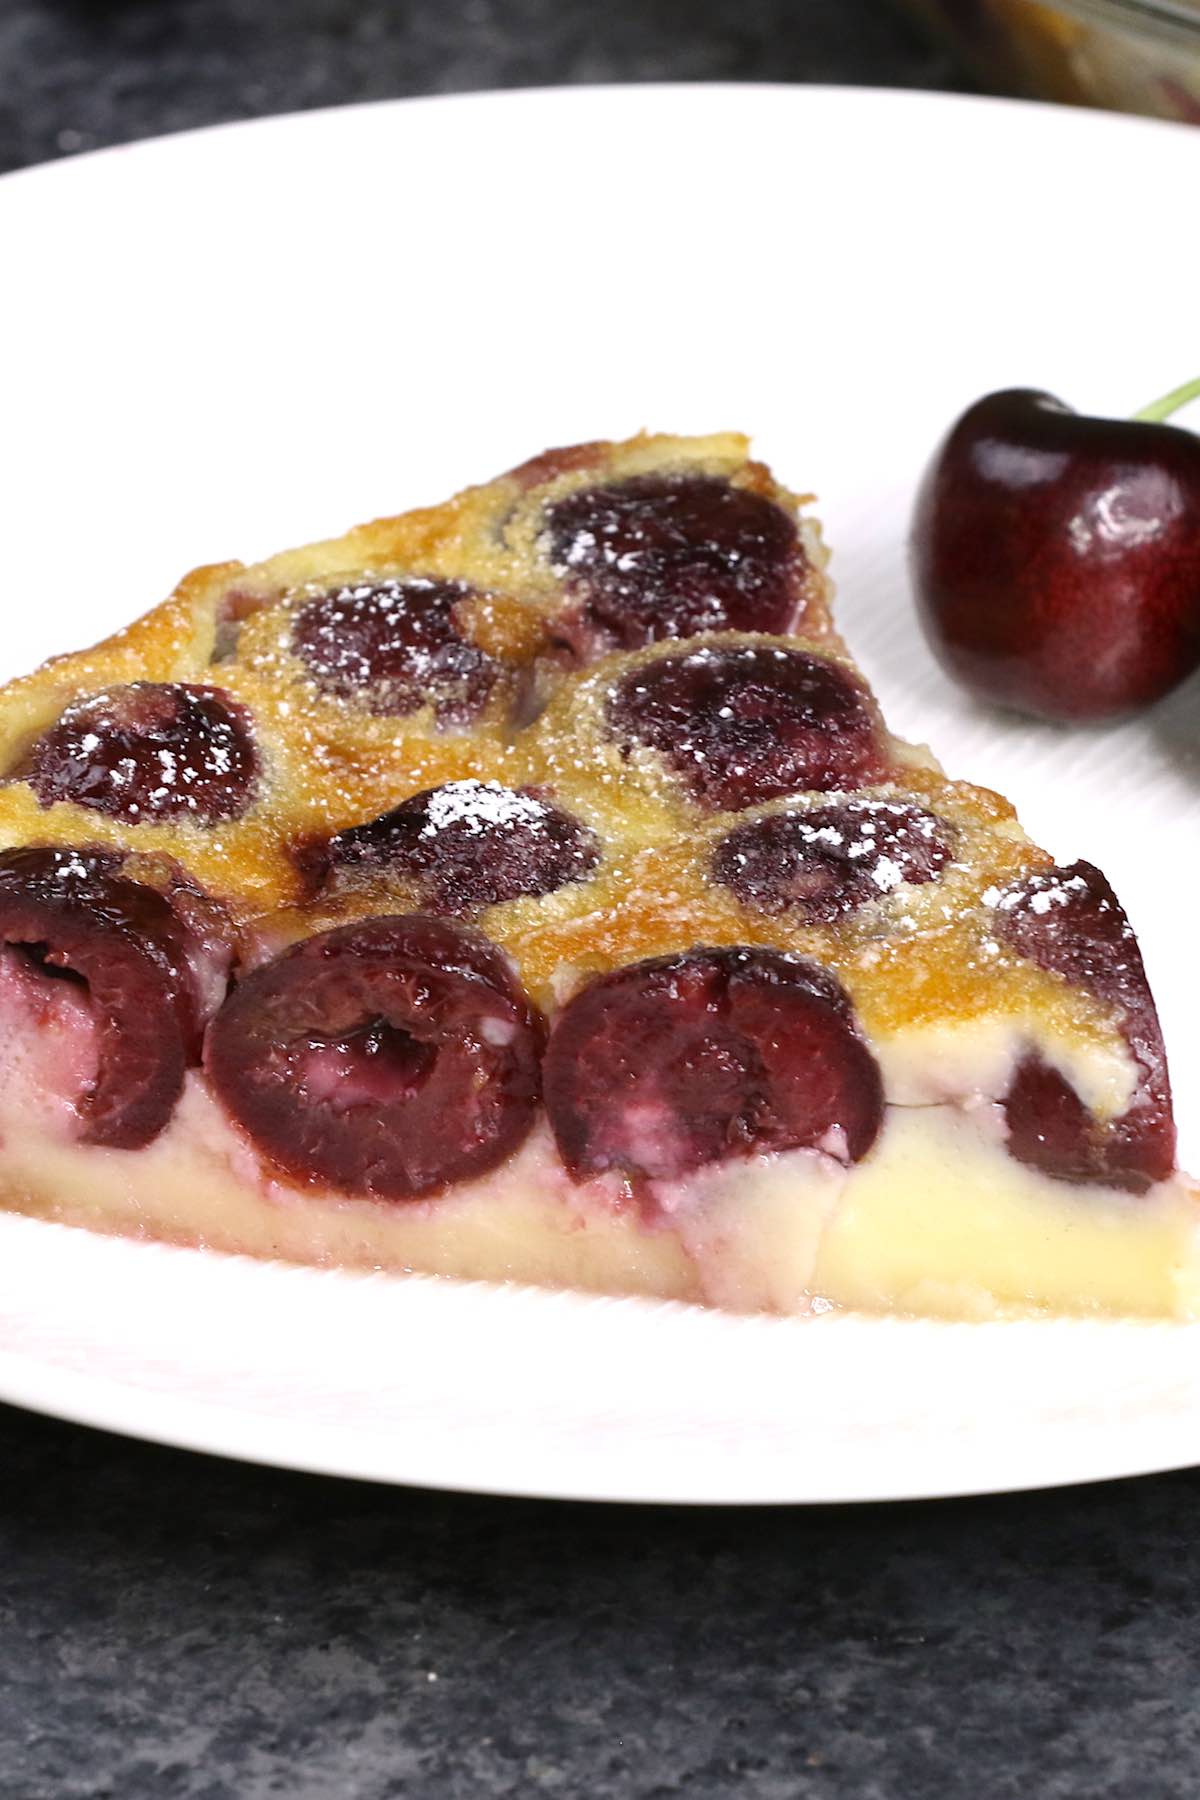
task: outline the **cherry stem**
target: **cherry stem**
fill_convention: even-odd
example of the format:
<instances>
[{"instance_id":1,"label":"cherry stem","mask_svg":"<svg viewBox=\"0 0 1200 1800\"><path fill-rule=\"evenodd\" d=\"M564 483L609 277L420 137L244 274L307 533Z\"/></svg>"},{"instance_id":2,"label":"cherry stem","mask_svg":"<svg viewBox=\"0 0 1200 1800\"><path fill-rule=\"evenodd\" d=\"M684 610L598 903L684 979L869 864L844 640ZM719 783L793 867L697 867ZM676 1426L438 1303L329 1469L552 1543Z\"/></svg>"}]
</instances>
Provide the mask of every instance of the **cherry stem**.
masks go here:
<instances>
[{"instance_id":1,"label":"cherry stem","mask_svg":"<svg viewBox=\"0 0 1200 1800\"><path fill-rule=\"evenodd\" d=\"M1178 410L1193 400L1200 398L1200 377L1178 387L1132 414L1132 420L1144 422L1160 422L1167 419Z\"/></svg>"}]
</instances>

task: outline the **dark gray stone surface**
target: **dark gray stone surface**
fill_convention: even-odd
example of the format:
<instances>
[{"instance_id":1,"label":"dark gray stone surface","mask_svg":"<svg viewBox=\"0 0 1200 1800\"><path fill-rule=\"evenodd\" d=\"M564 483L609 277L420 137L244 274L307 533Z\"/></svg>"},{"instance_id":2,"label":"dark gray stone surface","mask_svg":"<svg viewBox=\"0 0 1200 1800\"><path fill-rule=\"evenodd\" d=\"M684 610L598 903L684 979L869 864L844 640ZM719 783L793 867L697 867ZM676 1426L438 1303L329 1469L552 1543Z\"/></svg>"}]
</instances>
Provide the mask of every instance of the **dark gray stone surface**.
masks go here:
<instances>
[{"instance_id":1,"label":"dark gray stone surface","mask_svg":"<svg viewBox=\"0 0 1200 1800\"><path fill-rule=\"evenodd\" d=\"M1200 1784L1198 1475L1025 1497L886 1509L736 1512L595 1508L402 1492L217 1463L0 1411L6 1486L0 1525L0 1792L17 1800L473 1800L478 1796L717 1800L1193 1800Z\"/></svg>"},{"instance_id":2,"label":"dark gray stone surface","mask_svg":"<svg viewBox=\"0 0 1200 1800\"><path fill-rule=\"evenodd\" d=\"M805 80L937 87L961 85L946 55L930 47L884 0L0 0L0 170L69 152L216 121L359 100L494 87L643 80Z\"/></svg>"},{"instance_id":3,"label":"dark gray stone surface","mask_svg":"<svg viewBox=\"0 0 1200 1800\"><path fill-rule=\"evenodd\" d=\"M1200 1477L1190 1475L1052 1495L886 1510L738 1513L595 1509L389 1491L196 1459L0 1409L0 1793L4 1800L433 1800L545 1795L584 1800L1003 1800L1193 1800L1200 1783L1200 1554L1195 1523ZM955 72L882 5L865 0L362 0L0 0L0 167L220 119L385 95L528 83L636 79L810 79L955 86Z\"/></svg>"}]
</instances>

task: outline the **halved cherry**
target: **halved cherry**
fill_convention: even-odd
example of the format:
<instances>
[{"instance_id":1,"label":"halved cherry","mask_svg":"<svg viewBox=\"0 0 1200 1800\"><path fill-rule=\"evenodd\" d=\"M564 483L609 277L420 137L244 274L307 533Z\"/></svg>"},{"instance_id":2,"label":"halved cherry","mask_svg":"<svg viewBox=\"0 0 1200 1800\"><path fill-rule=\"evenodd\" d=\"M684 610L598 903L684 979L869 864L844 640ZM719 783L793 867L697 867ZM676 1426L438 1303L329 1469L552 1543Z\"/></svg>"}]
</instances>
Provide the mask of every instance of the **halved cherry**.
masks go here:
<instances>
[{"instance_id":1,"label":"halved cherry","mask_svg":"<svg viewBox=\"0 0 1200 1800\"><path fill-rule=\"evenodd\" d=\"M542 1026L499 951L480 934L458 924L414 914L370 918L313 936L251 972L235 988L209 1029L205 1064L218 1099L263 1155L287 1175L349 1194L398 1201L426 1196L491 1170L518 1148L531 1127L538 1096Z\"/></svg>"},{"instance_id":2,"label":"halved cherry","mask_svg":"<svg viewBox=\"0 0 1200 1800\"><path fill-rule=\"evenodd\" d=\"M315 859L310 851L306 860L322 864L327 875L345 869L406 877L419 885L426 905L437 912L459 914L517 898L550 893L566 883L587 879L600 857L595 836L572 815L529 788L517 789L468 778L418 793L384 815L333 836Z\"/></svg>"},{"instance_id":3,"label":"halved cherry","mask_svg":"<svg viewBox=\"0 0 1200 1800\"><path fill-rule=\"evenodd\" d=\"M1135 936L1111 886L1098 868L1082 861L1028 875L994 898L996 936L1042 967L1087 990L1115 1008L1137 1070L1137 1087L1128 1109L1116 1119L1104 1122L1091 1113L1062 1074L1033 1052L1021 1060L1004 1101L1011 1154L1053 1176L1075 1183L1104 1183L1138 1193L1172 1173L1175 1156L1175 1134L1168 1069L1158 1017Z\"/></svg>"},{"instance_id":4,"label":"halved cherry","mask_svg":"<svg viewBox=\"0 0 1200 1800\"><path fill-rule=\"evenodd\" d=\"M794 628L800 607L805 558L794 521L777 503L719 477L701 474L650 474L576 491L552 503L546 510L546 545L553 567L567 585L574 604L554 628L584 661L606 648L634 649L656 641L724 630L782 633Z\"/></svg>"},{"instance_id":5,"label":"halved cherry","mask_svg":"<svg viewBox=\"0 0 1200 1800\"><path fill-rule=\"evenodd\" d=\"M96 1070L94 1084L76 1100L84 1143L134 1150L151 1141L168 1121L180 1093L186 1065L198 1055L200 1034L213 994L220 959L214 945L192 932L166 897L155 888L121 876L117 854L34 847L0 853L0 954L16 959L23 981L50 984L70 980L86 1002Z\"/></svg>"},{"instance_id":6,"label":"halved cherry","mask_svg":"<svg viewBox=\"0 0 1200 1800\"><path fill-rule=\"evenodd\" d=\"M912 803L853 797L824 806L773 814L736 827L718 845L712 857L712 875L745 905L772 915L788 914L806 923L827 923L870 900L879 900L904 883L923 883L933 880L951 856L946 825L934 815Z\"/></svg>"},{"instance_id":7,"label":"halved cherry","mask_svg":"<svg viewBox=\"0 0 1200 1800\"><path fill-rule=\"evenodd\" d=\"M725 947L651 959L596 978L573 997L553 1025L544 1065L544 1098L562 1159L577 1179L614 1171L631 1180L670 1180L730 1156L814 1146L845 1162L856 1162L871 1148L882 1122L882 1084L876 1062L857 1031L850 1002L835 977L811 962L773 949Z\"/></svg>"},{"instance_id":8,"label":"halved cherry","mask_svg":"<svg viewBox=\"0 0 1200 1800\"><path fill-rule=\"evenodd\" d=\"M788 793L858 787L884 776L886 761L873 709L860 679L840 665L800 649L769 644L717 644L662 657L629 670L612 688L607 703L608 722L627 754L636 743L656 751L681 778L700 805L716 810L737 810Z\"/></svg>"},{"instance_id":9,"label":"halved cherry","mask_svg":"<svg viewBox=\"0 0 1200 1800\"><path fill-rule=\"evenodd\" d=\"M467 725L480 713L501 672L499 663L464 638L456 623L456 609L473 591L461 582L414 577L346 585L311 601L300 610L293 626L292 645L325 694L352 701L377 714L405 716L432 702L439 726Z\"/></svg>"},{"instance_id":10,"label":"halved cherry","mask_svg":"<svg viewBox=\"0 0 1200 1800\"><path fill-rule=\"evenodd\" d=\"M141 681L104 690L73 703L35 743L20 774L29 781L43 807L66 800L133 824L186 819L206 826L239 817L251 802L259 765L249 714L241 704L219 688L187 683Z\"/></svg>"}]
</instances>

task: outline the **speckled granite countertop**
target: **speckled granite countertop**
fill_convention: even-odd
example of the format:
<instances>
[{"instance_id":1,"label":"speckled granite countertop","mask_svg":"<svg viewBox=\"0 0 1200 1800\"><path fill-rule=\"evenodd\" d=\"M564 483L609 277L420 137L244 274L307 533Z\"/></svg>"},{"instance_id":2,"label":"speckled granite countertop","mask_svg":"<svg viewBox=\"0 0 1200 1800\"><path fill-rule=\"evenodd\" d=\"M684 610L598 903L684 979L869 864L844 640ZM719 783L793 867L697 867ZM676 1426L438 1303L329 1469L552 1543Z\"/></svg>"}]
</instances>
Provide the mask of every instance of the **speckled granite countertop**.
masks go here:
<instances>
[{"instance_id":1,"label":"speckled granite countertop","mask_svg":"<svg viewBox=\"0 0 1200 1800\"><path fill-rule=\"evenodd\" d=\"M392 1491L217 1463L12 1414L1 1415L6 1481L0 1523L0 1793L15 1800L476 1800L480 1797L674 1800L1193 1800L1200 1782L1200 1547L1195 1526L1200 1475L1037 1496L887 1509L739 1512L588 1508Z\"/></svg>"},{"instance_id":2,"label":"speckled granite countertop","mask_svg":"<svg viewBox=\"0 0 1200 1800\"><path fill-rule=\"evenodd\" d=\"M1041 1496L881 1510L736 1513L603 1509L390 1491L208 1461L0 1409L0 1795L3 1800L417 1800L546 1795L596 1800L1125 1800L1192 1799L1200 1789L1200 1543L1195 1525L1200 1474ZM876 0L616 0L606 7L549 0L0 0L0 168L209 121L382 96L519 84L647 79L802 79L953 87L956 72Z\"/></svg>"},{"instance_id":3,"label":"speckled granite countertop","mask_svg":"<svg viewBox=\"0 0 1200 1800\"><path fill-rule=\"evenodd\" d=\"M962 85L946 56L928 47L883 0L546 0L0 0L0 170L96 146L229 119L385 97L515 86L643 80L800 80L928 87Z\"/></svg>"}]
</instances>

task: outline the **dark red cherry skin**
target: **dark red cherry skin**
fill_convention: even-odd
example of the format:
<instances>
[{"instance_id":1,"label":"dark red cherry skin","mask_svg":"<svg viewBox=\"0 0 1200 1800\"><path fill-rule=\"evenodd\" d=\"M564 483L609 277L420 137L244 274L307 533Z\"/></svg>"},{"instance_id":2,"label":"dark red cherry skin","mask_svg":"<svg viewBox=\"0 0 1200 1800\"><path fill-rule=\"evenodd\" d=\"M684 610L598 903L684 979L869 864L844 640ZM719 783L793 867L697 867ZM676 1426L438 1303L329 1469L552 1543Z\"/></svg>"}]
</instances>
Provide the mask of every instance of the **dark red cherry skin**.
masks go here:
<instances>
[{"instance_id":1,"label":"dark red cherry skin","mask_svg":"<svg viewBox=\"0 0 1200 1800\"><path fill-rule=\"evenodd\" d=\"M163 892L120 874L120 857L112 853L32 847L0 853L0 941L4 954L20 957L27 979L71 980L86 991L97 1040L97 1076L93 1089L77 1098L82 1142L118 1149L141 1149L166 1125L181 1091L185 1069L199 1054L201 1031L228 960L228 945L220 952L211 923L197 936Z\"/></svg>"},{"instance_id":2,"label":"dark red cherry skin","mask_svg":"<svg viewBox=\"0 0 1200 1800\"><path fill-rule=\"evenodd\" d=\"M492 1170L520 1146L532 1124L539 1093L543 1027L498 950L479 933L454 922L413 914L371 917L312 937L255 969L237 985L209 1028L204 1062L216 1097L269 1164L301 1183L325 1185L347 1195L394 1201L419 1199Z\"/></svg>"},{"instance_id":3,"label":"dark red cherry skin","mask_svg":"<svg viewBox=\"0 0 1200 1800\"><path fill-rule=\"evenodd\" d=\"M725 947L651 959L594 979L572 998L552 1027L543 1069L546 1108L563 1162L576 1179L614 1172L632 1182L669 1181L729 1157L816 1145L851 1163L866 1154L881 1128L883 1099L878 1066L857 1031L849 1001L835 977L811 962L772 949Z\"/></svg>"},{"instance_id":4,"label":"dark red cherry skin","mask_svg":"<svg viewBox=\"0 0 1200 1800\"><path fill-rule=\"evenodd\" d=\"M309 602L297 613L292 636L293 649L324 693L382 715L407 716L432 702L439 727L468 725L480 714L501 672L500 664L462 636L456 621L456 610L472 593L460 582L414 577L403 580L386 580L343 587Z\"/></svg>"},{"instance_id":5,"label":"dark red cherry skin","mask_svg":"<svg viewBox=\"0 0 1200 1800\"><path fill-rule=\"evenodd\" d=\"M613 648L634 649L659 640L686 638L704 632L735 630L780 634L793 629L802 606L805 559L794 520L772 500L717 477L699 474L651 474L573 492L549 505L546 514L546 550L573 603L551 629L584 662Z\"/></svg>"},{"instance_id":6,"label":"dark red cherry skin","mask_svg":"<svg viewBox=\"0 0 1200 1800\"><path fill-rule=\"evenodd\" d=\"M253 799L259 764L249 713L223 690L200 684L139 682L111 688L74 702L33 746L19 774L28 780L43 807L65 800L132 824L188 820L204 826L241 817Z\"/></svg>"},{"instance_id":7,"label":"dark red cherry skin","mask_svg":"<svg viewBox=\"0 0 1200 1800\"><path fill-rule=\"evenodd\" d=\"M1076 1183L1103 1183L1138 1193L1172 1174L1176 1141L1166 1056L1156 1010L1134 933L1106 877L1088 862L1031 874L999 895L993 915L997 937L1044 968L1089 991L1117 1011L1122 1032L1137 1065L1137 1088L1128 1110L1117 1119L1103 1123L1090 1113L1064 1077L1033 1052L1021 1062L1004 1102L1012 1154L1051 1175Z\"/></svg>"},{"instance_id":8,"label":"dark red cherry skin","mask_svg":"<svg viewBox=\"0 0 1200 1800\"><path fill-rule=\"evenodd\" d=\"M535 790L470 779L456 781L416 794L388 813L337 834L304 857L310 869L318 865L326 884L345 871L386 879L390 874L415 883L428 910L458 916L524 896L539 896L588 877L600 858L596 838L580 821Z\"/></svg>"},{"instance_id":9,"label":"dark red cherry skin","mask_svg":"<svg viewBox=\"0 0 1200 1800\"><path fill-rule=\"evenodd\" d=\"M918 493L911 540L911 567L919 615L929 642L947 672L980 699L1060 722L1102 721L1148 705L1175 687L1200 665L1200 438L1168 424L1080 416L1045 392L1010 390L986 396L961 416L933 456Z\"/></svg>"},{"instance_id":10,"label":"dark red cherry skin","mask_svg":"<svg viewBox=\"0 0 1200 1800\"><path fill-rule=\"evenodd\" d=\"M950 858L950 830L942 820L912 803L853 797L827 805L777 813L738 826L717 845L712 858L712 874L746 906L771 915L786 915L802 923L827 924L869 901L883 899L902 883L919 884L934 879Z\"/></svg>"},{"instance_id":11,"label":"dark red cherry skin","mask_svg":"<svg viewBox=\"0 0 1200 1800\"><path fill-rule=\"evenodd\" d=\"M611 688L607 702L608 723L627 754L638 743L657 752L681 778L694 799L707 809L735 811L784 794L858 787L884 777L886 760L871 703L859 679L840 665L798 649L767 644L713 645L663 657L628 672Z\"/></svg>"}]
</instances>

